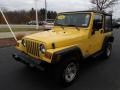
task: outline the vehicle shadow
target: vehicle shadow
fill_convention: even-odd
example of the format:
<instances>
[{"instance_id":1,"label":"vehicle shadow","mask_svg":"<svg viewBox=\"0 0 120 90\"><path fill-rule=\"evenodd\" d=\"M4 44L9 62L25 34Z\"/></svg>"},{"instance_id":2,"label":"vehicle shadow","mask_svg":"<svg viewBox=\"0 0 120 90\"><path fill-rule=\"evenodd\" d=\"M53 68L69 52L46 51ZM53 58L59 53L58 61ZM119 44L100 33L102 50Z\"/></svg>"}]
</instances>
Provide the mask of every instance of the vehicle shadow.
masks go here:
<instances>
[{"instance_id":1,"label":"vehicle shadow","mask_svg":"<svg viewBox=\"0 0 120 90\"><path fill-rule=\"evenodd\" d=\"M83 73L87 71L87 70L91 70L90 69L95 67L101 64L102 63L103 63L108 59L103 59L103 58L99 56L97 57L90 57L83 61L80 65L80 73Z\"/></svg>"},{"instance_id":2,"label":"vehicle shadow","mask_svg":"<svg viewBox=\"0 0 120 90\"><path fill-rule=\"evenodd\" d=\"M54 77L53 72L49 70L47 71L45 71L43 72L37 69L32 69L27 67L23 67L25 68L22 68L20 73L20 77L22 77L22 79L30 85L32 85L32 87L37 87L38 89L42 87L43 88L48 88L49 90L55 88L57 88L57 90L62 89L63 89L62 87L57 84L59 83L56 83L56 81ZM89 58L85 60L85 61L81 63L80 68L80 73L79 77L81 77L86 72L92 68L98 65L99 64L104 63L104 59L100 58L101 57L97 57L95 58Z\"/></svg>"}]
</instances>

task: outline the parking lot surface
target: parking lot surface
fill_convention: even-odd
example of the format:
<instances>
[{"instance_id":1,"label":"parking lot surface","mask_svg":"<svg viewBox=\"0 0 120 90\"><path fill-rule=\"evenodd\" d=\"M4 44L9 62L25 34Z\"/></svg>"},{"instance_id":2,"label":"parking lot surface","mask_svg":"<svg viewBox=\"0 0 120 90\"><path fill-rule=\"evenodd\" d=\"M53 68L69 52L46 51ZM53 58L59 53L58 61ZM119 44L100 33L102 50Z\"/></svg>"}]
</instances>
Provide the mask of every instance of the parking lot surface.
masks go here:
<instances>
[{"instance_id":1,"label":"parking lot surface","mask_svg":"<svg viewBox=\"0 0 120 90\"><path fill-rule=\"evenodd\" d=\"M112 54L110 58L106 60L104 60L98 57L96 58L92 58L87 60L82 64L80 68L80 72L79 79L71 86L67 88L64 88L64 90L119 90L120 86L120 30L116 30L114 31L115 41L113 45L113 49ZM20 63L15 61L12 57L12 54L16 52L15 48L13 47L7 47L5 48L0 48L0 90L55 90L63 90L63 88L58 87L54 81L51 73L50 70L48 74L48 72L41 72L40 70L36 69L31 69Z\"/></svg>"}]
</instances>

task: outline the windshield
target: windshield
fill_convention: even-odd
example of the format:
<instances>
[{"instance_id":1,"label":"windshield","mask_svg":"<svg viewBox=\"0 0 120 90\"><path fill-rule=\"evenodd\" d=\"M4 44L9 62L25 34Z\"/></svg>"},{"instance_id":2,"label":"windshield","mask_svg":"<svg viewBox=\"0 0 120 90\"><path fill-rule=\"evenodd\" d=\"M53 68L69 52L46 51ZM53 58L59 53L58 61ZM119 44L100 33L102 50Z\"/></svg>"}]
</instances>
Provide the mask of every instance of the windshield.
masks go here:
<instances>
[{"instance_id":1,"label":"windshield","mask_svg":"<svg viewBox=\"0 0 120 90\"><path fill-rule=\"evenodd\" d=\"M55 25L58 26L75 26L84 27L88 27L90 20L90 15L92 14L88 13L77 13L73 14L59 14L55 22Z\"/></svg>"}]
</instances>

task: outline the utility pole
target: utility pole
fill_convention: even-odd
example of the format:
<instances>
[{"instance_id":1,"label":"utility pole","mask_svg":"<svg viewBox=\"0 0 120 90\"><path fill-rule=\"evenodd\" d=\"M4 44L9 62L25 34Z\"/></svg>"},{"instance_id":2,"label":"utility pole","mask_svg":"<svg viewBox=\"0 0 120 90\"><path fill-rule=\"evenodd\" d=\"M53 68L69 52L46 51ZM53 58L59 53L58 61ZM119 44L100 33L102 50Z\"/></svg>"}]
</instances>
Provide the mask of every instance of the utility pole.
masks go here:
<instances>
[{"instance_id":1,"label":"utility pole","mask_svg":"<svg viewBox=\"0 0 120 90\"><path fill-rule=\"evenodd\" d=\"M37 4L38 0L35 0L35 4L36 12L36 29L39 29L39 24L38 21L39 23L38 18L38 9Z\"/></svg>"},{"instance_id":2,"label":"utility pole","mask_svg":"<svg viewBox=\"0 0 120 90\"><path fill-rule=\"evenodd\" d=\"M45 21L47 21L47 1L45 0Z\"/></svg>"}]
</instances>

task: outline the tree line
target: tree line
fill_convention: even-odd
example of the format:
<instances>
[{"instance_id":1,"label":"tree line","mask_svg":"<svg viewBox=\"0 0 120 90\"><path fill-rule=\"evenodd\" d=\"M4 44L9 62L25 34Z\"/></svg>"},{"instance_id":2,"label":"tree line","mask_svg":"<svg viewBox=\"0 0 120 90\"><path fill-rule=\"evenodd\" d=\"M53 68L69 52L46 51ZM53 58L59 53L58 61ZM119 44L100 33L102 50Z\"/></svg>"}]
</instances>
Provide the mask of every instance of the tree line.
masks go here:
<instances>
[{"instance_id":1,"label":"tree line","mask_svg":"<svg viewBox=\"0 0 120 90\"><path fill-rule=\"evenodd\" d=\"M10 24L26 24L28 22L36 19L35 9L33 7L31 10L27 11L23 10L15 11L4 11L4 13L7 19ZM39 10L38 11L38 15L39 21L44 21L45 19L45 9L43 8ZM55 19L57 15L57 12L55 11L48 11L47 14L48 19ZM1 12L0 14L0 24L5 24L5 22L3 18Z\"/></svg>"}]
</instances>

